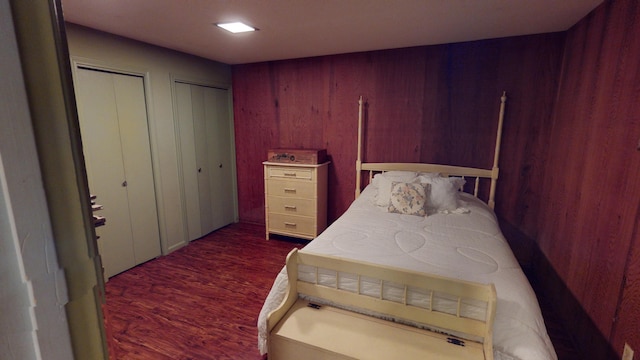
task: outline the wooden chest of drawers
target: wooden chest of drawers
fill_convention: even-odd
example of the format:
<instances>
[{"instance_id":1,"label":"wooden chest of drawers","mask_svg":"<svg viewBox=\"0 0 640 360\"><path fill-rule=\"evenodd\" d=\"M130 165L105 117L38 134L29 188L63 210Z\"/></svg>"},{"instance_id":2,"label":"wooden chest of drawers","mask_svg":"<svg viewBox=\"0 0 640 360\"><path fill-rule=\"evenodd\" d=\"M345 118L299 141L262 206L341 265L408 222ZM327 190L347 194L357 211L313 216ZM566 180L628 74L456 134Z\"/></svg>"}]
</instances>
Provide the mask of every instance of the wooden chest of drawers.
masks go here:
<instances>
[{"instance_id":1,"label":"wooden chest of drawers","mask_svg":"<svg viewBox=\"0 0 640 360\"><path fill-rule=\"evenodd\" d=\"M327 227L327 178L329 161L322 164L288 164L269 162L264 162L266 236L268 240L270 234L277 234L307 239L313 239Z\"/></svg>"}]
</instances>

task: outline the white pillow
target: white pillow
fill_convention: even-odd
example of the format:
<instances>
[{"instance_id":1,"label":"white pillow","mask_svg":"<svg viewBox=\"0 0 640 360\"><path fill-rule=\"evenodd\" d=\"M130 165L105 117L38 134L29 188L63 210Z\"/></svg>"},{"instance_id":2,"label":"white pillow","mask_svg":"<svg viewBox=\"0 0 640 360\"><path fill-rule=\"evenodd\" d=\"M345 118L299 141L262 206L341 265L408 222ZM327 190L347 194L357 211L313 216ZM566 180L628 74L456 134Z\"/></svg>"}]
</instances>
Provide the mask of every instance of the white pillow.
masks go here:
<instances>
[{"instance_id":1,"label":"white pillow","mask_svg":"<svg viewBox=\"0 0 640 360\"><path fill-rule=\"evenodd\" d=\"M429 210L433 212L444 212L453 211L457 209L459 205L458 202L459 189L467 182L462 178L458 177L433 177L426 179L425 183L430 184L430 191L428 201Z\"/></svg>"},{"instance_id":2,"label":"white pillow","mask_svg":"<svg viewBox=\"0 0 640 360\"><path fill-rule=\"evenodd\" d=\"M427 183L429 179L441 177L441 174L439 173L418 173L418 177L420 181L420 182Z\"/></svg>"},{"instance_id":3,"label":"white pillow","mask_svg":"<svg viewBox=\"0 0 640 360\"><path fill-rule=\"evenodd\" d=\"M397 213L410 215L425 216L427 215L427 198L429 185L418 181L412 182L396 182L394 181L391 186L390 199L388 206L387 211L393 213Z\"/></svg>"},{"instance_id":4,"label":"white pillow","mask_svg":"<svg viewBox=\"0 0 640 360\"><path fill-rule=\"evenodd\" d=\"M378 187L378 190L376 198L376 205L386 207L389 205L392 182L410 182L414 181L417 177L417 173L408 171L390 171L382 173L374 175L374 180Z\"/></svg>"}]
</instances>

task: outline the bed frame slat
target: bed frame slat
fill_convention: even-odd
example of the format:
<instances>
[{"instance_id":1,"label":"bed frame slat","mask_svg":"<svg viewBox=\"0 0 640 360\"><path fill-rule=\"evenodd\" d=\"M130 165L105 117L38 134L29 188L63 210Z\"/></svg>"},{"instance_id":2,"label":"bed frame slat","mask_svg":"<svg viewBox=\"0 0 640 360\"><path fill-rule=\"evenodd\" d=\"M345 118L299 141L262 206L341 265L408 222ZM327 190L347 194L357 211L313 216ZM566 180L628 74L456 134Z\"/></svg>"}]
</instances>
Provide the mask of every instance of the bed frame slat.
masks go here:
<instances>
[{"instance_id":1,"label":"bed frame slat","mask_svg":"<svg viewBox=\"0 0 640 360\"><path fill-rule=\"evenodd\" d=\"M491 345L491 330L495 313L496 292L493 284L482 284L432 275L330 256L308 253L294 249L287 258L287 271L289 278L289 292L281 307L269 315L269 331L278 322L300 295L321 299L330 304L335 304L348 308L356 308L375 313L389 315L427 326L468 335L474 338L480 338ZM302 264L316 268L315 273L319 273L318 269L326 269L340 273L356 274L359 280L364 277L380 280L380 297L375 297L362 294L359 288L360 282L358 280L358 292L353 292L340 289L336 286L321 285L317 277L314 282L298 280L297 268ZM411 287L425 290L429 299L429 308L407 305L400 302L383 299L383 285L385 281L396 283L406 288ZM463 299L477 300L486 303L486 319L480 320L462 316L461 308ZM446 294L453 297L457 303L455 314L437 311L433 308L435 293Z\"/></svg>"},{"instance_id":2,"label":"bed frame slat","mask_svg":"<svg viewBox=\"0 0 640 360\"><path fill-rule=\"evenodd\" d=\"M375 317L377 313L384 318L390 317L402 322L406 319L410 325L463 338L467 341L477 343L482 346L485 359L493 359L492 332L496 303L496 292L493 284L483 284L448 278L331 256L309 253L293 249L287 257L288 292L280 307L269 314L267 320L269 334L287 314L288 310L302 297L323 304ZM318 277L320 269L327 270L325 274L336 272L335 280L337 285L341 273L353 274L358 280L357 291L344 290L337 286L321 285ZM463 300L469 300L485 304L485 319L472 318L462 313ZM362 277L377 279L380 283L380 297L360 293L360 281ZM404 299L399 301L385 299L383 287L386 280L404 288ZM408 305L408 287L422 289L421 293L430 299L427 307ZM457 302L456 309L451 312L433 308L437 292L439 298ZM298 266L303 264L306 269L315 267L316 278L312 282L298 279Z\"/></svg>"}]
</instances>

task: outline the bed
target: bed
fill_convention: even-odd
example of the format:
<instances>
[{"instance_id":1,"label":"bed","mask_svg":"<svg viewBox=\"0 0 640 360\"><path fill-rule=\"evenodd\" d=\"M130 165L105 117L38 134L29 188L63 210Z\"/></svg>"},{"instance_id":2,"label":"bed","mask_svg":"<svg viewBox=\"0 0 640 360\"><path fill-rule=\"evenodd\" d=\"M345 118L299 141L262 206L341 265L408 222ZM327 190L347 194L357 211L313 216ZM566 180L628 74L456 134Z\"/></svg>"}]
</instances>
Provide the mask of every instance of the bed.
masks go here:
<instances>
[{"instance_id":1,"label":"bed","mask_svg":"<svg viewBox=\"0 0 640 360\"><path fill-rule=\"evenodd\" d=\"M273 338L270 334L301 299L315 306L327 306L368 318L429 330L443 335L446 341L472 341L491 354L484 354L486 359L511 360L558 359L548 335L535 294L500 230L494 211L496 182L498 177L498 162L506 95L501 96L499 123L494 151L494 166L490 169L482 169L431 164L362 163L363 102L360 98L355 200L346 212L320 235L301 250L291 254L288 263L276 278L259 316L258 323L258 345L261 353L266 354ZM444 288L479 287L482 294L478 299L451 298L447 293L438 301L429 292L416 286L433 280L445 283ZM352 275L359 271L382 276L397 272L399 277L382 279L379 286L369 290ZM466 332L465 327L447 326L462 317L478 323L481 330ZM427 293L427 305L412 304L407 300L420 297L409 295L408 288ZM438 313L453 318L433 321L429 317L436 303L444 304ZM332 266L305 264L307 257ZM482 302L481 314L473 314L478 301ZM367 185L361 191L362 175L368 176ZM492 304L491 289L495 289L496 299ZM483 201L478 197L480 193L488 193ZM416 281L413 276L423 276Z\"/></svg>"}]
</instances>

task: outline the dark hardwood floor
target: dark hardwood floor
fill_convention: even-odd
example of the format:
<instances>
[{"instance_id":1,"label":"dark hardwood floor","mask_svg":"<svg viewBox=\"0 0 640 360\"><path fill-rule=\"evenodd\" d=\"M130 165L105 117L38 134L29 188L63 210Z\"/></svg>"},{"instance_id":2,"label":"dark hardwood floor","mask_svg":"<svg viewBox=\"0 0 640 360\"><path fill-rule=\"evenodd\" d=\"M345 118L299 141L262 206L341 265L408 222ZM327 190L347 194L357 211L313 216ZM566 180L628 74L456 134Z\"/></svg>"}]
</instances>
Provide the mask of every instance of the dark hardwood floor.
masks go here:
<instances>
[{"instance_id":1,"label":"dark hardwood floor","mask_svg":"<svg viewBox=\"0 0 640 360\"><path fill-rule=\"evenodd\" d=\"M553 308L552 304L550 303L544 298L540 296L540 292L537 292L538 296L538 300L541 308L547 329L549 335L556 351L559 360L580 360L589 359L589 357L584 355L575 345L568 330L559 320L557 313L558 309ZM534 290L536 289L536 284L532 283Z\"/></svg>"},{"instance_id":2,"label":"dark hardwood floor","mask_svg":"<svg viewBox=\"0 0 640 360\"><path fill-rule=\"evenodd\" d=\"M257 316L272 284L273 280L284 264L286 255L292 249L303 245L292 242L265 239L264 228L256 225L235 224L219 230L168 255L148 262L111 278L106 285L106 326L111 339L109 345L111 359L261 359L257 347Z\"/></svg>"},{"instance_id":3,"label":"dark hardwood floor","mask_svg":"<svg viewBox=\"0 0 640 360\"><path fill-rule=\"evenodd\" d=\"M257 316L275 277L285 262L286 254L295 247L302 247L305 242L298 243L287 239L265 240L263 227L249 224L232 224L166 256L150 261L111 278L106 285L105 323L111 360L147 360L262 359L257 348ZM546 322L560 360L580 359L561 325L554 320L554 312L541 301Z\"/></svg>"}]
</instances>

